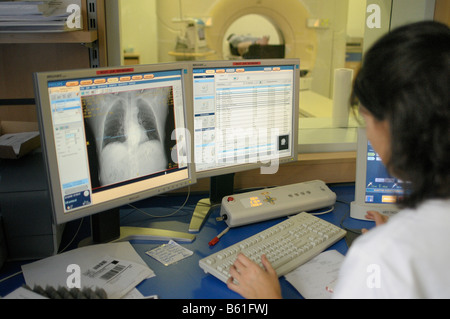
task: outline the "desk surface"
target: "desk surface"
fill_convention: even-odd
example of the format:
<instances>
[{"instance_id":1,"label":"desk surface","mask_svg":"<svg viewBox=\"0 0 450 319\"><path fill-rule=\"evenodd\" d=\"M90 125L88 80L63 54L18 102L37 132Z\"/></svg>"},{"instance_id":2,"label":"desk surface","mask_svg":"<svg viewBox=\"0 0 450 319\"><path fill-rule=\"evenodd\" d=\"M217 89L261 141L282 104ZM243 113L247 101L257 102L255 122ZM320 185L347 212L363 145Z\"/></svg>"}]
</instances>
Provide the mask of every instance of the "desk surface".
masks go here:
<instances>
[{"instance_id":1,"label":"desk surface","mask_svg":"<svg viewBox=\"0 0 450 319\"><path fill-rule=\"evenodd\" d=\"M224 235L216 246L210 247L207 243L227 226L224 222L216 221L220 208L216 207L212 212L202 229L198 234L194 242L181 245L194 252L193 255L175 264L165 266L144 253L166 242L158 241L132 241L131 244L157 276L146 280L136 287L144 295L156 295L164 299L206 299L210 298L219 299L225 298L227 299L240 298L239 295L229 290L226 285L214 277L205 273L198 265L199 260L219 250L229 246L274 225L285 218L282 218L230 229L228 233ZM121 222L123 226L132 226L160 228L187 232L191 215L196 203L204 196L191 195L182 210L170 217L156 218L145 215L129 207L124 207L121 211ZM338 200L333 212L318 216L336 225L340 225L342 219L349 215L349 203L354 199L354 185L335 185L330 187L337 195ZM139 202L136 206L155 216L164 216L173 213L187 198L183 196L159 196ZM0 283L0 296L3 296L24 284L23 274L19 274ZM7 262L0 271L0 280L20 270L21 262ZM280 281L284 298L301 298L300 294L282 277ZM354 220L346 217L344 224L348 228L372 227L373 223ZM346 241L343 239L329 248L346 255L348 247ZM64 246L64 241L73 236L73 232L80 222L74 222L67 226L61 246ZM84 225L84 236L89 232L89 225ZM80 240L75 238L75 242Z\"/></svg>"}]
</instances>

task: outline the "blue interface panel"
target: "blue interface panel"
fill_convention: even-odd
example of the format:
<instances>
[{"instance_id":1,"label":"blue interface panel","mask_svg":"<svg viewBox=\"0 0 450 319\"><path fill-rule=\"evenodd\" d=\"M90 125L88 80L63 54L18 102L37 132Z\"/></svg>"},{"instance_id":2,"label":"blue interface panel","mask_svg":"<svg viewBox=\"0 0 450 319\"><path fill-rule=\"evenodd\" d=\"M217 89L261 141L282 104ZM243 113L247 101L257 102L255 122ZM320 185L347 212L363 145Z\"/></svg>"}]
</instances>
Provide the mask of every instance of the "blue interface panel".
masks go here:
<instances>
[{"instance_id":1,"label":"blue interface panel","mask_svg":"<svg viewBox=\"0 0 450 319\"><path fill-rule=\"evenodd\" d=\"M404 182L390 175L378 154L375 151L369 141L368 143L367 148L367 159L366 163L367 167L366 172L366 178L365 201L366 203L385 204L395 204L404 194L403 183Z\"/></svg>"}]
</instances>

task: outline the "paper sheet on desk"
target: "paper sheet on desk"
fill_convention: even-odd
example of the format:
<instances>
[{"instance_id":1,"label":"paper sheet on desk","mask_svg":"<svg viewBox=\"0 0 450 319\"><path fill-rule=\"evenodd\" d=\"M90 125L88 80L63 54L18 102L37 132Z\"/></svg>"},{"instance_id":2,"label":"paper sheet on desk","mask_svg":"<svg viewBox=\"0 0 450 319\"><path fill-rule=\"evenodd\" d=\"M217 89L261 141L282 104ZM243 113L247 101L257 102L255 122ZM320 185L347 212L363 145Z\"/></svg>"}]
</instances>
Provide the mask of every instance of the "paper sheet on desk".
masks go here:
<instances>
[{"instance_id":1,"label":"paper sheet on desk","mask_svg":"<svg viewBox=\"0 0 450 319\"><path fill-rule=\"evenodd\" d=\"M299 267L285 276L286 280L292 284L300 293L305 299L327 299L331 298L333 289L336 284L340 268L344 258L344 256L335 250L330 250L322 253L311 260L307 263Z\"/></svg>"},{"instance_id":2,"label":"paper sheet on desk","mask_svg":"<svg viewBox=\"0 0 450 319\"><path fill-rule=\"evenodd\" d=\"M56 287L61 286L67 287L67 281L73 270L68 270L68 265L77 265L80 267L81 279L81 288L108 283L104 288L108 295L108 298L121 298L143 280L155 276L154 272L150 269L134 249L129 242L121 242L105 244L93 245L80 248L58 255L50 257L22 266L23 273L26 284L32 288L36 285L43 287L50 286ZM99 271L95 277L93 269L99 269L104 266L102 274ZM116 272L121 276L107 277ZM105 278L98 279L109 271L111 271Z\"/></svg>"},{"instance_id":3,"label":"paper sheet on desk","mask_svg":"<svg viewBox=\"0 0 450 319\"><path fill-rule=\"evenodd\" d=\"M192 255L193 252L183 247L171 239L168 244L164 244L152 250L145 252L150 256L154 258L166 266L170 266L169 265L179 261Z\"/></svg>"}]
</instances>

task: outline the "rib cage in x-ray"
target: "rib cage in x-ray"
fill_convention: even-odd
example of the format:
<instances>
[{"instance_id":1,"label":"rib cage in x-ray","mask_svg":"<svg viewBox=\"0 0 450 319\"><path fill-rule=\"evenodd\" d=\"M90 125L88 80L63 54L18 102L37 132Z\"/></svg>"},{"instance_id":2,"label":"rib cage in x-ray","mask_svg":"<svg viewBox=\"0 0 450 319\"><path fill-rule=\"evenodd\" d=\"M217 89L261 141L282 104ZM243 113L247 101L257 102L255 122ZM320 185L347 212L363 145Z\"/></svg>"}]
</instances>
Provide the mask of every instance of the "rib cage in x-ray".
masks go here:
<instances>
[{"instance_id":1,"label":"rib cage in x-ray","mask_svg":"<svg viewBox=\"0 0 450 319\"><path fill-rule=\"evenodd\" d=\"M115 142L126 142L126 137L125 133L126 125L125 125L128 106L134 104L137 109L137 118L138 124L143 128L149 140L156 140L161 141L157 128L157 123L154 112L149 107L148 103L141 98L134 100L127 96L128 99L118 99L112 106L105 119L104 129L102 143L102 148L103 148L110 143Z\"/></svg>"},{"instance_id":2,"label":"rib cage in x-ray","mask_svg":"<svg viewBox=\"0 0 450 319\"><path fill-rule=\"evenodd\" d=\"M126 141L124 123L123 123L125 116L126 112L125 108L126 106L121 100L117 100L111 108L110 111L106 117L103 134L102 143L102 149L110 143L115 142L120 142L122 143Z\"/></svg>"},{"instance_id":3,"label":"rib cage in x-ray","mask_svg":"<svg viewBox=\"0 0 450 319\"><path fill-rule=\"evenodd\" d=\"M166 169L168 162L164 145L165 131L165 126L171 95L171 87L160 88L101 95L89 97L85 97L85 114L87 114L86 122L91 129L96 141L96 151L98 158L99 181L102 186L124 181L154 173Z\"/></svg>"}]
</instances>

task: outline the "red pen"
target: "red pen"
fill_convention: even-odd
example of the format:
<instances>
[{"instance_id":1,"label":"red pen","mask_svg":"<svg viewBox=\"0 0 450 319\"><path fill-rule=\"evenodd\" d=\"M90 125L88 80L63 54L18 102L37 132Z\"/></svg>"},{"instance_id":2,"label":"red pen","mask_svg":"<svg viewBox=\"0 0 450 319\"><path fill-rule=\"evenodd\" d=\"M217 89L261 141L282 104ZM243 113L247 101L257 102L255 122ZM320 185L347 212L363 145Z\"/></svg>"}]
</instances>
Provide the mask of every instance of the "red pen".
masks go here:
<instances>
[{"instance_id":1,"label":"red pen","mask_svg":"<svg viewBox=\"0 0 450 319\"><path fill-rule=\"evenodd\" d=\"M227 233L230 227L228 227L213 239L209 242L209 246L214 246L220 239L223 235Z\"/></svg>"}]
</instances>

